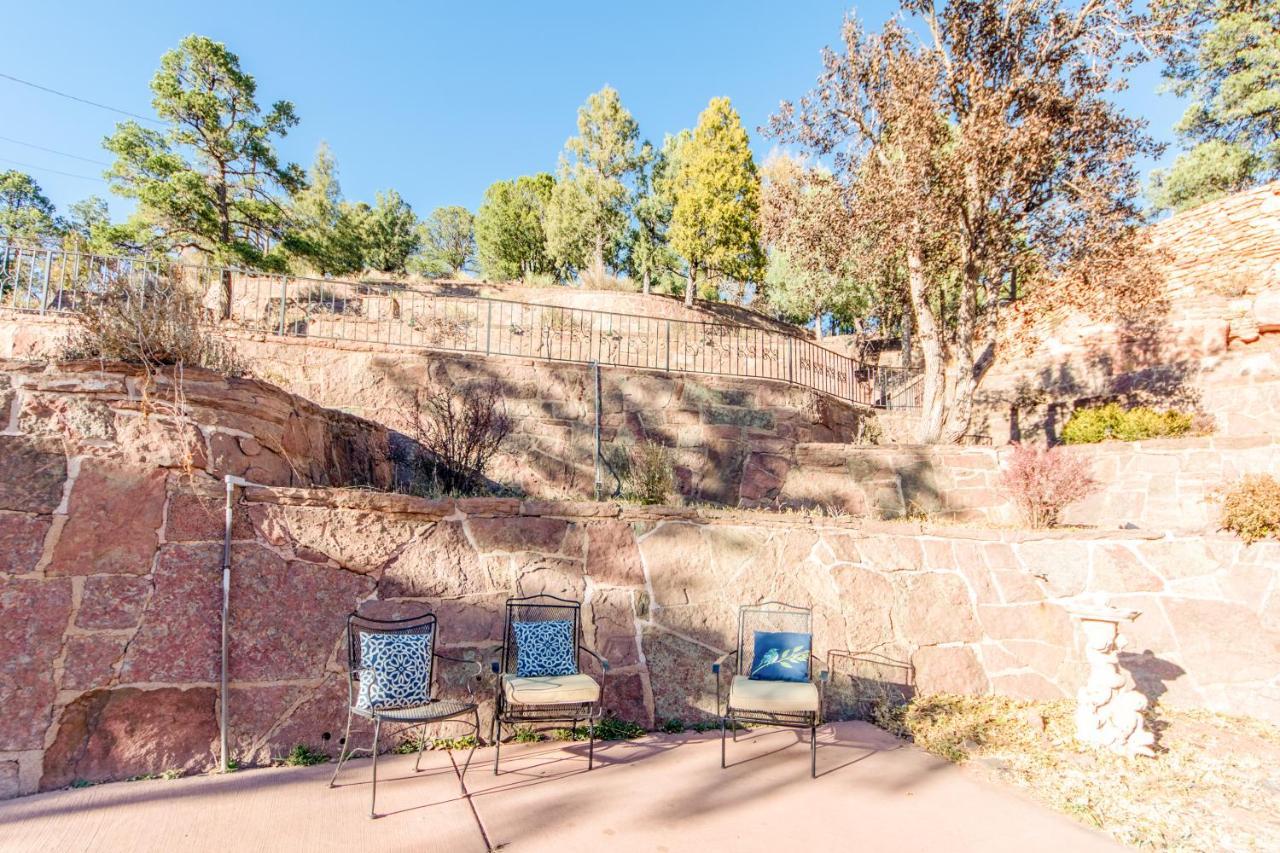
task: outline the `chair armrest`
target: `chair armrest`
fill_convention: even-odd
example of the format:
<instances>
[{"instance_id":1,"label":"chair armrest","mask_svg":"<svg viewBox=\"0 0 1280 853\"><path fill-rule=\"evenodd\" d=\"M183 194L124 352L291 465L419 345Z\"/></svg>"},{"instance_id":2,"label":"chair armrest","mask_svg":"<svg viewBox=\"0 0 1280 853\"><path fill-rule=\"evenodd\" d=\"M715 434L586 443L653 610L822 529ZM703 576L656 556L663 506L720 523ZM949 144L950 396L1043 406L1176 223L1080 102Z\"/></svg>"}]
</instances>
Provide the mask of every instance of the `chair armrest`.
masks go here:
<instances>
[{"instance_id":1,"label":"chair armrest","mask_svg":"<svg viewBox=\"0 0 1280 853\"><path fill-rule=\"evenodd\" d=\"M484 669L481 659L470 659L454 657L436 652L433 656L438 659L458 663L473 664L476 669L476 679L482 677Z\"/></svg>"},{"instance_id":2,"label":"chair armrest","mask_svg":"<svg viewBox=\"0 0 1280 853\"><path fill-rule=\"evenodd\" d=\"M608 660L584 646L579 646L578 648L579 652L584 652L594 658L600 665L603 672L607 673L611 669Z\"/></svg>"},{"instance_id":3,"label":"chair armrest","mask_svg":"<svg viewBox=\"0 0 1280 853\"><path fill-rule=\"evenodd\" d=\"M735 650L722 655L712 663L712 672L715 676L716 686L716 714L723 716L725 713L721 711L722 703L722 679L721 675L723 664L732 658L736 659L739 651Z\"/></svg>"}]
</instances>

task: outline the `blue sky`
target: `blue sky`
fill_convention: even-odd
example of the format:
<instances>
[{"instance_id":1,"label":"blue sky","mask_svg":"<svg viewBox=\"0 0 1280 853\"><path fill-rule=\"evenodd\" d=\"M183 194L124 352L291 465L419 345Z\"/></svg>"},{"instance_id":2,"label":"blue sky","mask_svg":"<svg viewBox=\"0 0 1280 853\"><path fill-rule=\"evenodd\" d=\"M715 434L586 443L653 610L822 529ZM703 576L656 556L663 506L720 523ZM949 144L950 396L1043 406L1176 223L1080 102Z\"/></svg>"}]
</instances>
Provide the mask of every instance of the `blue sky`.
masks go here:
<instances>
[{"instance_id":1,"label":"blue sky","mask_svg":"<svg viewBox=\"0 0 1280 853\"><path fill-rule=\"evenodd\" d=\"M125 110L151 115L149 84L161 54L193 31L227 43L258 82L261 102L292 99L302 122L279 146L286 157L307 166L320 140L327 140L337 157L344 194L351 199L371 199L375 191L394 186L422 216L438 205L459 204L474 209L489 182L554 167L564 140L574 133L576 109L588 94L608 83L617 88L648 139L691 126L710 97L728 95L742 115L761 161L775 145L756 132L783 99L797 98L810 88L820 68L820 48L838 41L841 18L851 8L872 25L884 20L896 3L798 0L789 4L759 0L685 0L681 2L408 3L130 2L13 3L5 12L0 72ZM108 160L100 142L120 116L0 79L0 136L95 160ZM94 192L108 198L117 217L129 209L100 182L55 173L100 176L103 167L0 139L0 167L30 170L60 209ZM1157 96L1158 68L1137 74L1122 102L1131 113L1149 118L1156 136L1167 139L1182 107L1170 96Z\"/></svg>"}]
</instances>

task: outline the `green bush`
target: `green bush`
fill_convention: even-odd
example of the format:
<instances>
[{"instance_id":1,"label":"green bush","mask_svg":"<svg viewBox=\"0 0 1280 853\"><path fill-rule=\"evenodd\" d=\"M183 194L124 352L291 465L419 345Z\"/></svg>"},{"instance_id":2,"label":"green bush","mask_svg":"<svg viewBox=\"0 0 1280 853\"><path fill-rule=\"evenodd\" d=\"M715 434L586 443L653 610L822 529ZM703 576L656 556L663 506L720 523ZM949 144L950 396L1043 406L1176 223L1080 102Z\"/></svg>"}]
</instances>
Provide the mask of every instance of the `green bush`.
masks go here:
<instances>
[{"instance_id":1,"label":"green bush","mask_svg":"<svg viewBox=\"0 0 1280 853\"><path fill-rule=\"evenodd\" d=\"M1235 483L1221 490L1217 496L1222 505L1222 528L1240 536L1249 545L1264 538L1280 538L1280 481L1269 475L1246 475Z\"/></svg>"},{"instance_id":2,"label":"green bush","mask_svg":"<svg viewBox=\"0 0 1280 853\"><path fill-rule=\"evenodd\" d=\"M1171 410L1161 411L1142 406L1126 409L1116 402L1100 406L1080 408L1073 411L1062 431L1061 439L1064 444L1088 444L1110 440L1133 441L1161 437L1173 437L1185 435L1193 431L1195 421L1192 414Z\"/></svg>"}]
</instances>

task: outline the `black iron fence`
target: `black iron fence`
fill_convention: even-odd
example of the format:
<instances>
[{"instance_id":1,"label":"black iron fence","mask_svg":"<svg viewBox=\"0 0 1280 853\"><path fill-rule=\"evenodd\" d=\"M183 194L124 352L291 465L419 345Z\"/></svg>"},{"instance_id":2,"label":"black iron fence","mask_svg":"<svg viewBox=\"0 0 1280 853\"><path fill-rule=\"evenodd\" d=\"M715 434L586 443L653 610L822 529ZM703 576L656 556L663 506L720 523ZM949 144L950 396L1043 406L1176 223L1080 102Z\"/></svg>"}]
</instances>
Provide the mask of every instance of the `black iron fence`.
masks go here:
<instances>
[{"instance_id":1,"label":"black iron fence","mask_svg":"<svg viewBox=\"0 0 1280 853\"><path fill-rule=\"evenodd\" d=\"M798 337L751 326L658 318L622 313L428 292L405 283L322 279L104 255L9 246L0 258L0 309L43 314L69 313L108 289L113 280L127 278L143 295L150 286L183 284L201 297L209 317L245 330L364 343L658 370L784 381L856 403L883 408L918 408L922 394L918 370L863 364Z\"/></svg>"}]
</instances>

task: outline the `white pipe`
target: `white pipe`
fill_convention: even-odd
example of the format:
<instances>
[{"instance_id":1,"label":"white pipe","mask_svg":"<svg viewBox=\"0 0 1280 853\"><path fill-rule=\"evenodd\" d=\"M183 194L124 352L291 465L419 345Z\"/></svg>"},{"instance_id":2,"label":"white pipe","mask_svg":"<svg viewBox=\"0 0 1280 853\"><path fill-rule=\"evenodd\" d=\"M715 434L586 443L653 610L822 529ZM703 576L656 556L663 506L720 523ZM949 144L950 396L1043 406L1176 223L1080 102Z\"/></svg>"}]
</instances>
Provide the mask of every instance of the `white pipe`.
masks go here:
<instances>
[{"instance_id":1,"label":"white pipe","mask_svg":"<svg viewBox=\"0 0 1280 853\"><path fill-rule=\"evenodd\" d=\"M228 679L229 603L231 568L231 546L233 527L234 491L237 486L245 486L249 484L244 478L226 474L224 479L226 488L224 534L222 568L221 643L219 731L220 730L219 760L220 768L223 773L228 772Z\"/></svg>"}]
</instances>

